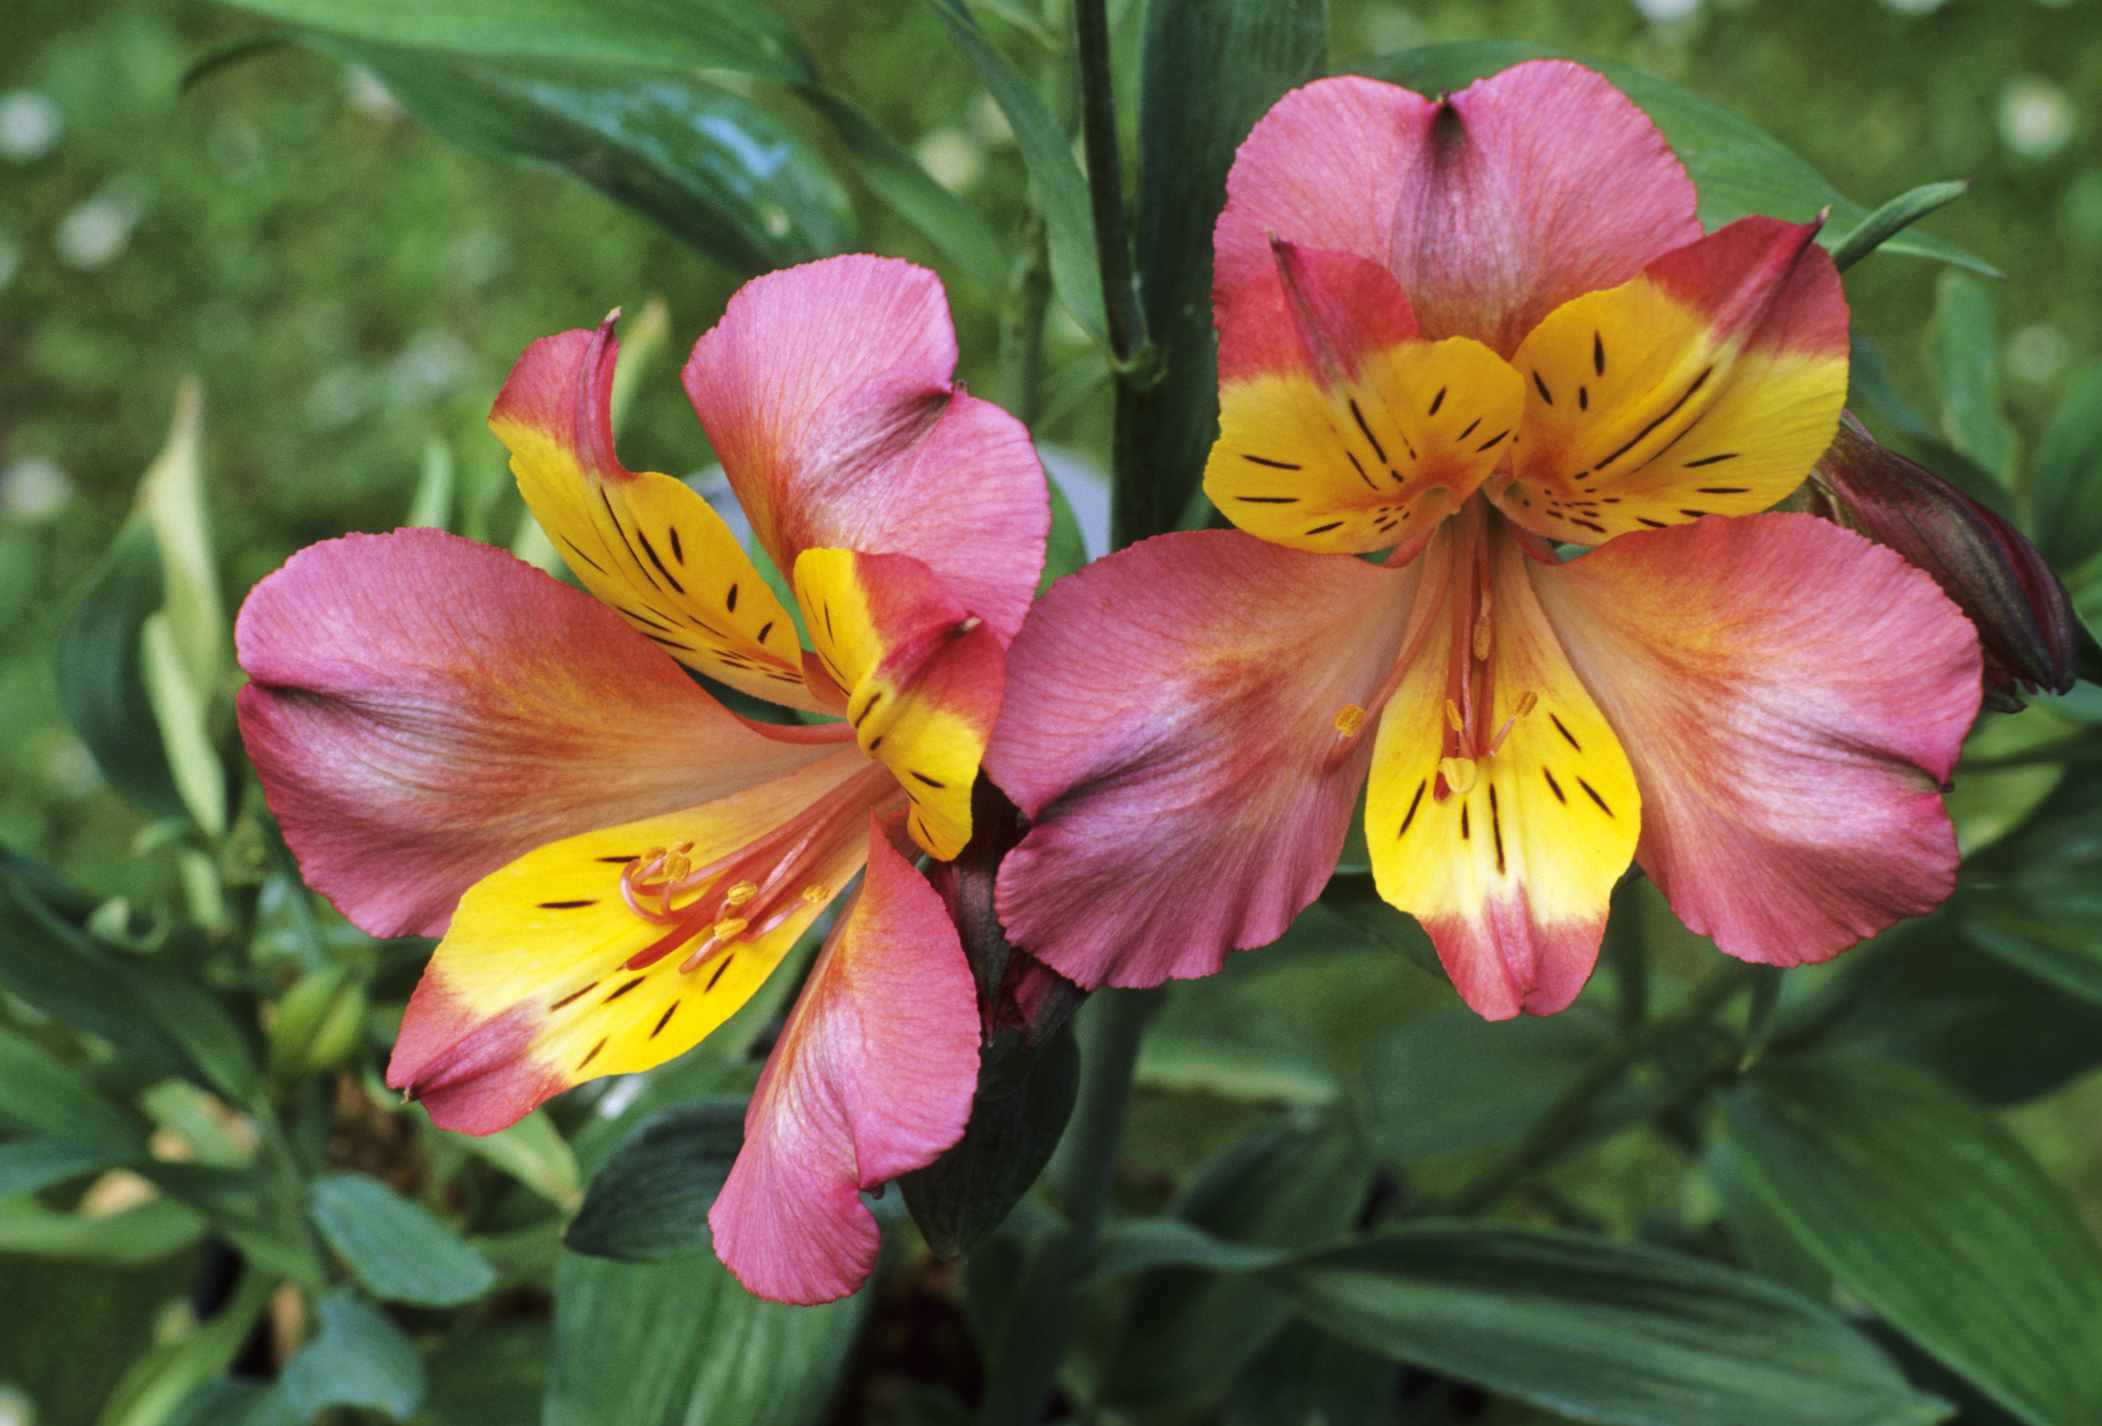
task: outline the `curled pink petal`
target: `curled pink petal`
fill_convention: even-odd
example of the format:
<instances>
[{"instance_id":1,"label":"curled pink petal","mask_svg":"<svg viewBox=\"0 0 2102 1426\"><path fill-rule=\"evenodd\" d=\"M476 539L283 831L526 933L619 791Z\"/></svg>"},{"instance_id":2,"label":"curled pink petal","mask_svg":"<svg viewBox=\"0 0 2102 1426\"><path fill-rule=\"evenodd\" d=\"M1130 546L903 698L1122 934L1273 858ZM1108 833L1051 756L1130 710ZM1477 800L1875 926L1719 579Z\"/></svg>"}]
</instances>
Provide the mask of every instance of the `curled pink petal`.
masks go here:
<instances>
[{"instance_id":1,"label":"curled pink petal","mask_svg":"<svg viewBox=\"0 0 2102 1426\"><path fill-rule=\"evenodd\" d=\"M443 934L459 896L475 881L538 846L572 834L706 802L812 764L845 736L834 728L762 728L724 710L611 610L503 552L435 530L411 529L378 536L353 535L309 547L255 587L240 612L235 633L238 659L252 680L237 702L242 736L302 873L356 924L373 935Z\"/></svg>"},{"instance_id":2,"label":"curled pink petal","mask_svg":"<svg viewBox=\"0 0 2102 1426\"><path fill-rule=\"evenodd\" d=\"M1638 859L1688 926L1738 958L1780 966L1822 961L1900 919L1932 911L1954 888L1958 848L1940 796L1980 702L1980 654L1972 626L1930 580L1888 550L1811 515L1704 519L1671 529L1619 537L1586 557L1536 574L1539 597L1563 645L1627 752L1644 800Z\"/></svg>"},{"instance_id":3,"label":"curled pink petal","mask_svg":"<svg viewBox=\"0 0 2102 1426\"><path fill-rule=\"evenodd\" d=\"M732 298L720 323L700 338L683 373L686 388L754 529L781 570L791 570L803 549L825 547L914 556L934 570L956 599L1008 641L1019 627L1039 580L1049 528L1049 501L1043 473L1025 427L997 406L970 396L954 381L956 346L945 295L935 274L901 261L856 255L829 259L757 278Z\"/></svg>"},{"instance_id":4,"label":"curled pink petal","mask_svg":"<svg viewBox=\"0 0 2102 1426\"><path fill-rule=\"evenodd\" d=\"M1286 95L1257 126L1236 157L1216 237L1215 290L1223 303L1240 284L1262 281L1271 238L1353 254L1385 264L1402 283L1426 339L1469 335L1507 357L1545 314L1573 296L1625 282L1652 258L1701 236L1692 182L1648 117L1600 75L1565 60L1523 63L1435 102L1390 84L1352 76L1321 80Z\"/></svg>"},{"instance_id":5,"label":"curled pink petal","mask_svg":"<svg viewBox=\"0 0 2102 1426\"><path fill-rule=\"evenodd\" d=\"M1012 941L1079 985L1147 985L1216 972L1230 950L1269 944L1324 887L1338 857L1373 748L1367 712L1400 644L1416 573L1284 549L1232 531L1168 534L1120 551L1059 582L1040 603L1009 653L1006 700L985 764L1033 825L998 873L997 909Z\"/></svg>"},{"instance_id":6,"label":"curled pink petal","mask_svg":"<svg viewBox=\"0 0 2102 1426\"><path fill-rule=\"evenodd\" d=\"M858 1194L930 1163L962 1136L978 1080L979 1017L973 983L959 940L937 893L871 825L868 876L815 966L760 1079L745 1119L746 1141L709 1216L717 1255L752 1293L777 1301L809 1305L849 1295L867 1278L879 1250L879 1229Z\"/></svg>"}]
</instances>

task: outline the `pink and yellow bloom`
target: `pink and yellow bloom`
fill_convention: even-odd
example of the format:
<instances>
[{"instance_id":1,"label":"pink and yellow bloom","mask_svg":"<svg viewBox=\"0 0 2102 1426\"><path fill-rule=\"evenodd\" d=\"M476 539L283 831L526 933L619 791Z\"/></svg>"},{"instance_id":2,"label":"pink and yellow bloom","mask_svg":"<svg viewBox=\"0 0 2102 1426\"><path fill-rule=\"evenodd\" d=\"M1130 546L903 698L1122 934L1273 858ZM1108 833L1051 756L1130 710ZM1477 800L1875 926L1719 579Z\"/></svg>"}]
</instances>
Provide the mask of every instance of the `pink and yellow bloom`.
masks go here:
<instances>
[{"instance_id":1,"label":"pink and yellow bloom","mask_svg":"<svg viewBox=\"0 0 2102 1426\"><path fill-rule=\"evenodd\" d=\"M612 323L536 341L519 361L490 415L529 505L589 595L490 548L430 530L348 537L305 549L253 591L238 620L241 731L303 874L368 933L443 937L409 1007L387 1076L449 1129L490 1133L582 1080L650 1068L691 1048L745 1003L809 926L866 866L769 1058L747 1116L745 1145L710 1216L718 1254L755 1293L812 1302L852 1292L873 1264L877 1233L858 1193L929 1162L961 1136L975 1086L980 1024L971 974L939 896L906 857L952 858L970 837L970 791L1002 697L1002 660L1035 591L1050 518L1042 471L1022 426L953 383L956 349L945 297L933 275L899 262L847 256L751 282L695 347L683 381L760 542L794 587L792 616L703 497L672 477L622 468L611 435ZM762 699L838 721L763 724L732 713L687 675L689 670Z\"/></svg>"},{"instance_id":2,"label":"pink and yellow bloom","mask_svg":"<svg viewBox=\"0 0 2102 1426\"><path fill-rule=\"evenodd\" d=\"M1810 516L1763 513L1798 486L1832 439L1848 385L1847 305L1814 227L1753 217L1704 235L1688 175L1645 116L1595 73L1550 61L1520 66L1438 101L1364 78L1321 80L1280 100L1238 152L1215 240L1222 424L1204 486L1236 530L1168 534L1116 554L1053 588L1011 650L1007 705L986 766L1034 824L999 876L999 913L1015 942L1082 984L1140 985L1216 971L1228 950L1266 945L1319 893L1335 865L1359 794L1379 894L1423 923L1461 996L1490 1018L1563 1009L1593 969L1614 884L1638 861L1687 924L1738 958L1780 966L1819 960L1949 895L1958 853L1939 795L1980 701L1978 638L1930 579L1856 534Z\"/></svg>"}]
</instances>

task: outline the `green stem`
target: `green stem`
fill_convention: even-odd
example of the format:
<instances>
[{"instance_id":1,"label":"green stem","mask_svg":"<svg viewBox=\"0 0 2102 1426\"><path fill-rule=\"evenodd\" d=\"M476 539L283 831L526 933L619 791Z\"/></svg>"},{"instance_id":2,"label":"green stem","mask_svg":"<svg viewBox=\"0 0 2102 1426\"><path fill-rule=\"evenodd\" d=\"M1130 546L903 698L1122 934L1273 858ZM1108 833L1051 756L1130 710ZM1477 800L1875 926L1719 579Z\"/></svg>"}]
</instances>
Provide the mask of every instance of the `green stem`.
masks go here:
<instances>
[{"instance_id":1,"label":"green stem","mask_svg":"<svg viewBox=\"0 0 2102 1426\"><path fill-rule=\"evenodd\" d=\"M1083 1036L1082 1085L1074 1115L1051 1173L1067 1215L1064 1227L1045 1231L1034 1245L993 1362L994 1371L979 1417L981 1426L1031 1426L1042 1419L1045 1402L1067 1349L1080 1283L1093 1256L1110 1199L1141 1039L1165 994L1161 987L1147 990L1097 991L1078 1026Z\"/></svg>"},{"instance_id":2,"label":"green stem","mask_svg":"<svg viewBox=\"0 0 2102 1426\"><path fill-rule=\"evenodd\" d=\"M1678 1014L1655 1020L1596 1060L1535 1122L1520 1143L1437 1211L1465 1217L1486 1211L1583 1137L1597 1099L1619 1082L1630 1069L1689 1028L1704 1023L1752 982L1741 967L1732 962L1718 969L1698 985L1684 1008Z\"/></svg>"},{"instance_id":3,"label":"green stem","mask_svg":"<svg viewBox=\"0 0 2102 1426\"><path fill-rule=\"evenodd\" d=\"M1082 134L1110 346L1121 380L1147 342L1146 323L1133 276L1131 246L1123 188L1105 0L1079 0L1074 15L1080 76Z\"/></svg>"}]
</instances>

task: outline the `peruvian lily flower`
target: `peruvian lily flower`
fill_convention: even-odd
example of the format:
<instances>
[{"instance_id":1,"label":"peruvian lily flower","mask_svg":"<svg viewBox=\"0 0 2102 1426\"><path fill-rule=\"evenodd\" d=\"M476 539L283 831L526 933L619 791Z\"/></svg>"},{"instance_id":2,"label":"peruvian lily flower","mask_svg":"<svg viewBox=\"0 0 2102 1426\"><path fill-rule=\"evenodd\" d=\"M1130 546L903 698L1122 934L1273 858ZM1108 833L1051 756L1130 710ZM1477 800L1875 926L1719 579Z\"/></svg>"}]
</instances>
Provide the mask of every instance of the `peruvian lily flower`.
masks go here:
<instances>
[{"instance_id":1,"label":"peruvian lily flower","mask_svg":"<svg viewBox=\"0 0 2102 1426\"><path fill-rule=\"evenodd\" d=\"M953 384L956 349L945 297L934 275L899 262L846 256L749 283L693 351L683 381L761 543L791 581L809 642L706 500L669 475L626 471L613 454L609 408L616 349L610 324L535 341L516 366L490 415L530 508L590 593L581 593L496 550L427 529L339 539L305 549L251 593L238 622L241 732L305 876L368 933L443 936L408 1010L387 1076L448 1129L487 1134L584 1079L648 1069L691 1048L742 1006L864 865L868 875L833 930L765 1067L746 1117L746 1140L710 1217L717 1252L753 1292L785 1301L816 1302L852 1292L873 1264L878 1232L858 1193L929 1162L961 1136L975 1085L980 1027L971 973L939 896L906 856L953 857L970 837L970 791L1002 694L1002 660L1038 582L1050 515L1041 469L1020 423ZM687 672L795 709L840 715L838 721L766 724L735 715Z\"/></svg>"},{"instance_id":2,"label":"peruvian lily flower","mask_svg":"<svg viewBox=\"0 0 2102 1426\"><path fill-rule=\"evenodd\" d=\"M1013 940L1082 984L1140 985L1216 971L1227 951L1270 943L1319 892L1335 866L1360 789L1377 890L1423 923L1461 996L1485 1017L1560 1011L1592 971L1615 881L1638 860L1687 924L1739 958L1780 966L1819 960L1949 895L1958 853L1939 795L1979 704L1978 640L1930 579L1859 535L1808 515L1760 514L1798 486L1832 437L1847 387L1847 307L1814 227L1751 217L1704 236L1688 175L1643 113L1598 75L1564 62L1524 64L1437 101L1360 77L1323 80L1287 95L1256 127L1234 163L1214 248L1222 429L1204 477L1208 495L1238 530L1167 534L1111 556L1054 587L1013 647L1006 710L986 765L1034 825L1000 872L998 908Z\"/></svg>"}]
</instances>

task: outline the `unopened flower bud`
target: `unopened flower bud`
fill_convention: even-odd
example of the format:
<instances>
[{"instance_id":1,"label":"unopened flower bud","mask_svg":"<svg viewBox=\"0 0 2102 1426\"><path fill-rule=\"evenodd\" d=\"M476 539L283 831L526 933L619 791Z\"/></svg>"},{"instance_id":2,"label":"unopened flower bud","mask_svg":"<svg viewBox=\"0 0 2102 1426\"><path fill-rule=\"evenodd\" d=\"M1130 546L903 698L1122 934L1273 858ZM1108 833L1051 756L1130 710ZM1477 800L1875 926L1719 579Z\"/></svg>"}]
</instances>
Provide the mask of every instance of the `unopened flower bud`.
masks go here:
<instances>
[{"instance_id":1,"label":"unopened flower bud","mask_svg":"<svg viewBox=\"0 0 2102 1426\"><path fill-rule=\"evenodd\" d=\"M2008 522L1930 470L1878 444L1851 413L1845 413L1833 443L1812 472L1811 487L1818 512L1890 548L1930 575L1977 627L1984 655L1986 703L2002 711L2019 710L2023 693L2069 691L2075 679L2079 628L2069 594L2035 547Z\"/></svg>"}]
</instances>

